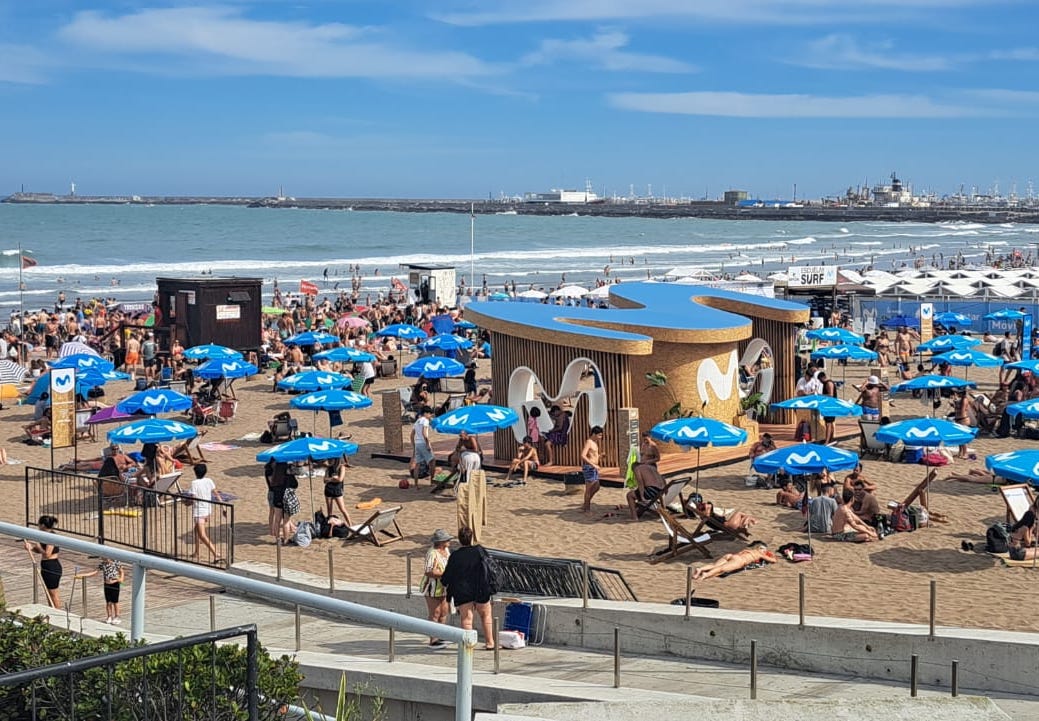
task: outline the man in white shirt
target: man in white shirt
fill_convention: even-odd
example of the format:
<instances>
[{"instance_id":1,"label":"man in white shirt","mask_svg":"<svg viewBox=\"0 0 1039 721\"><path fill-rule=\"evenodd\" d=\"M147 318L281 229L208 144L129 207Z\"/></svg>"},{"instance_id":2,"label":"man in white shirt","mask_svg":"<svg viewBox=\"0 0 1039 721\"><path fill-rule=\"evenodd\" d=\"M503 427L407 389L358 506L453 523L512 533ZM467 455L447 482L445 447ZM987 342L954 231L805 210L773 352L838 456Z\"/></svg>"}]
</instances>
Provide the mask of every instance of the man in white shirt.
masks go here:
<instances>
[{"instance_id":1,"label":"man in white shirt","mask_svg":"<svg viewBox=\"0 0 1039 721\"><path fill-rule=\"evenodd\" d=\"M413 426L411 436L411 442L413 446L413 455L410 465L410 472L417 488L422 464L427 465L430 484L434 483L436 468L436 461L429 439L433 409L428 405L422 407L418 418Z\"/></svg>"}]
</instances>

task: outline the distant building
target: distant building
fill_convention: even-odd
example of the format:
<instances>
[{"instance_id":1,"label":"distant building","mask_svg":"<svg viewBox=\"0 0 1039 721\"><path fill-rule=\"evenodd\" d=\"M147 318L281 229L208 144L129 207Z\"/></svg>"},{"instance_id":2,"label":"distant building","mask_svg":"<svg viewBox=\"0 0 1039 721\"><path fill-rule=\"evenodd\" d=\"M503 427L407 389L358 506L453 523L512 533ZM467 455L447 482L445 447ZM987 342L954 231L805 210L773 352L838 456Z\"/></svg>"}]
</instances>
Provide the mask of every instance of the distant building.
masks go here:
<instances>
[{"instance_id":1,"label":"distant building","mask_svg":"<svg viewBox=\"0 0 1039 721\"><path fill-rule=\"evenodd\" d=\"M723 201L725 205L733 206L749 199L749 194L747 191L739 190L729 190L724 192L723 197Z\"/></svg>"},{"instance_id":2,"label":"distant building","mask_svg":"<svg viewBox=\"0 0 1039 721\"><path fill-rule=\"evenodd\" d=\"M600 202L600 197L587 186L585 190L577 190L553 189L548 192L534 193L524 193L523 202L530 203L586 204L589 203Z\"/></svg>"}]
</instances>

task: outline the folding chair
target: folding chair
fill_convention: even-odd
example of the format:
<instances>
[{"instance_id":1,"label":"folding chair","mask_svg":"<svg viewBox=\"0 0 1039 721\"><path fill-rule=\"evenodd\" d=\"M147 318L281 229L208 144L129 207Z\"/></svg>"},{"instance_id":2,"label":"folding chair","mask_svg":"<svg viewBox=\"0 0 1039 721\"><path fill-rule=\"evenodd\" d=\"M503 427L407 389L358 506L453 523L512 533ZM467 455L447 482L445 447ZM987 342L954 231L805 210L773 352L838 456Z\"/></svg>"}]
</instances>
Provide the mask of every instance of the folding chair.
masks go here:
<instances>
[{"instance_id":1,"label":"folding chair","mask_svg":"<svg viewBox=\"0 0 1039 721\"><path fill-rule=\"evenodd\" d=\"M218 409L218 416L220 421L225 422L229 422L235 418L238 402L236 399L224 399L219 402Z\"/></svg>"},{"instance_id":2,"label":"folding chair","mask_svg":"<svg viewBox=\"0 0 1039 721\"><path fill-rule=\"evenodd\" d=\"M1030 484L1012 484L999 486L999 490L1006 505L1006 518L1008 523L1015 524L1021 520L1034 503L1034 498Z\"/></svg>"},{"instance_id":3,"label":"folding chair","mask_svg":"<svg viewBox=\"0 0 1039 721\"><path fill-rule=\"evenodd\" d=\"M160 370L160 375L158 381L158 388L170 388L173 378L173 367L166 365L168 366L162 366Z\"/></svg>"},{"instance_id":4,"label":"folding chair","mask_svg":"<svg viewBox=\"0 0 1039 721\"><path fill-rule=\"evenodd\" d=\"M192 401L192 407L189 412L192 422L196 425L217 425L220 421L218 411L216 407L212 405L204 406L195 395Z\"/></svg>"},{"instance_id":5,"label":"folding chair","mask_svg":"<svg viewBox=\"0 0 1039 721\"><path fill-rule=\"evenodd\" d=\"M173 448L171 454L176 459L193 466L199 463L207 462L199 445L200 439L206 431L202 430L196 437L180 442L177 446Z\"/></svg>"},{"instance_id":6,"label":"folding chair","mask_svg":"<svg viewBox=\"0 0 1039 721\"><path fill-rule=\"evenodd\" d=\"M350 534L344 539L348 541L358 539L362 539L370 541L378 547L405 538L396 520L397 513L401 510L401 505L375 511L364 523L346 527Z\"/></svg>"},{"instance_id":7,"label":"folding chair","mask_svg":"<svg viewBox=\"0 0 1039 721\"><path fill-rule=\"evenodd\" d=\"M394 359L388 359L380 362L377 368L378 374L384 378L397 378L397 361Z\"/></svg>"},{"instance_id":8,"label":"folding chair","mask_svg":"<svg viewBox=\"0 0 1039 721\"><path fill-rule=\"evenodd\" d=\"M686 502L682 494L692 480L691 476L684 476L679 478L673 479L667 482L663 491L654 502L648 503L636 502L636 513L640 517L649 511L657 507L661 507L667 510L674 504L679 504L683 510ZM683 511L677 515L685 512Z\"/></svg>"},{"instance_id":9,"label":"folding chair","mask_svg":"<svg viewBox=\"0 0 1039 721\"><path fill-rule=\"evenodd\" d=\"M418 409L415 405L411 403L411 387L403 387L398 389L402 407L402 422L407 423L414 423L417 419L417 413Z\"/></svg>"},{"instance_id":10,"label":"folding chair","mask_svg":"<svg viewBox=\"0 0 1039 721\"><path fill-rule=\"evenodd\" d=\"M880 426L879 421L865 420L859 420L860 432L860 454L865 455L870 455L887 460L891 460L891 445L878 440L875 435Z\"/></svg>"},{"instance_id":11,"label":"folding chair","mask_svg":"<svg viewBox=\"0 0 1039 721\"><path fill-rule=\"evenodd\" d=\"M279 417L274 419L270 426L271 436L273 442L278 442L290 440L294 437L292 423L296 420L289 417Z\"/></svg>"},{"instance_id":12,"label":"folding chair","mask_svg":"<svg viewBox=\"0 0 1039 721\"><path fill-rule=\"evenodd\" d=\"M668 546L651 554L649 559L651 564L675 558L689 551L696 550L706 558L712 558L707 545L713 540L711 534L707 533L691 533L666 509L656 508L668 535Z\"/></svg>"},{"instance_id":13,"label":"folding chair","mask_svg":"<svg viewBox=\"0 0 1039 721\"><path fill-rule=\"evenodd\" d=\"M726 526L723 519L711 513L703 513L696 504L689 503L685 506L688 516L692 519L700 520L694 534L695 535L705 531L714 539L721 538L727 540L748 542L750 537L750 531L744 528L734 530Z\"/></svg>"},{"instance_id":14,"label":"folding chair","mask_svg":"<svg viewBox=\"0 0 1039 721\"><path fill-rule=\"evenodd\" d=\"M84 440L95 441L96 437L95 426L87 423L93 412L89 409L76 410L75 417L75 431L77 440Z\"/></svg>"}]
</instances>

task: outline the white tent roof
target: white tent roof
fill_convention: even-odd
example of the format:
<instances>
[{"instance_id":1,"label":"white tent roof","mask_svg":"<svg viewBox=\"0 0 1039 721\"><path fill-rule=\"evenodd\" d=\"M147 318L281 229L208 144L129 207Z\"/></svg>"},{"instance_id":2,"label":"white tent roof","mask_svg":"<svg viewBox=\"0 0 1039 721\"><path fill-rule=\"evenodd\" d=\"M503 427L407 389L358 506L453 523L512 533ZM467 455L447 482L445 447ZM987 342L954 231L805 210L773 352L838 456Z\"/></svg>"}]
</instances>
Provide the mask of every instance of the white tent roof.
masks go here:
<instances>
[{"instance_id":1,"label":"white tent roof","mask_svg":"<svg viewBox=\"0 0 1039 721\"><path fill-rule=\"evenodd\" d=\"M610 289L610 284L599 286L592 290L586 293L583 297L588 298L592 298L603 299L608 298Z\"/></svg>"},{"instance_id":2,"label":"white tent roof","mask_svg":"<svg viewBox=\"0 0 1039 721\"><path fill-rule=\"evenodd\" d=\"M665 277L684 277L707 278L713 277L713 274L708 270L702 267L694 266L680 266L671 269L665 273Z\"/></svg>"},{"instance_id":3,"label":"white tent roof","mask_svg":"<svg viewBox=\"0 0 1039 721\"><path fill-rule=\"evenodd\" d=\"M1012 285L1007 285L1003 286L995 286L988 289L991 294L1002 297L1011 298L1021 295L1023 291L1022 289Z\"/></svg>"},{"instance_id":4,"label":"white tent roof","mask_svg":"<svg viewBox=\"0 0 1039 721\"><path fill-rule=\"evenodd\" d=\"M968 283L962 282L947 282L941 284L936 290L939 294L956 295L963 297L969 297L978 293L978 289Z\"/></svg>"},{"instance_id":5,"label":"white tent roof","mask_svg":"<svg viewBox=\"0 0 1039 721\"><path fill-rule=\"evenodd\" d=\"M549 297L578 298L582 297L589 291L582 287L574 285L567 285L554 290L549 293Z\"/></svg>"},{"instance_id":6,"label":"white tent roof","mask_svg":"<svg viewBox=\"0 0 1039 721\"><path fill-rule=\"evenodd\" d=\"M547 297L547 293L538 290L532 289L531 289L517 293L517 297L522 298L526 298L543 299Z\"/></svg>"}]
</instances>

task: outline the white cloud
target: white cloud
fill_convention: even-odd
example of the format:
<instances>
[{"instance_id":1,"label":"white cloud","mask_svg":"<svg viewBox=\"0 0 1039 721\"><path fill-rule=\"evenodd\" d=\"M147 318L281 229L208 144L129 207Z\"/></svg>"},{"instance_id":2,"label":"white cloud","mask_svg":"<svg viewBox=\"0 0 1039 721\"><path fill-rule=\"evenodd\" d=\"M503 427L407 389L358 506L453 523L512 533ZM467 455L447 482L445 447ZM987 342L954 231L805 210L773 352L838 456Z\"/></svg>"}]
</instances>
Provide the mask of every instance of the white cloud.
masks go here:
<instances>
[{"instance_id":1,"label":"white cloud","mask_svg":"<svg viewBox=\"0 0 1039 721\"><path fill-rule=\"evenodd\" d=\"M0 43L0 82L20 84L40 84L47 81L47 71L52 65L51 60L43 53L37 49L26 45Z\"/></svg>"},{"instance_id":2,"label":"white cloud","mask_svg":"<svg viewBox=\"0 0 1039 721\"><path fill-rule=\"evenodd\" d=\"M950 69L954 63L952 59L939 56L918 55L895 52L893 43L889 41L877 43L870 47L861 47L853 37L842 34L832 34L810 44L803 55L788 59L790 64L813 68L828 69L914 71L941 71Z\"/></svg>"},{"instance_id":3,"label":"white cloud","mask_svg":"<svg viewBox=\"0 0 1039 721\"><path fill-rule=\"evenodd\" d=\"M750 94L735 92L686 92L682 93L621 93L609 95L608 100L613 107L628 110L657 113L753 118L891 118L900 119L923 118L986 117L1006 114L998 109L966 103L962 104L945 104L924 96L914 95L873 95L842 97L832 97L797 94Z\"/></svg>"},{"instance_id":4,"label":"white cloud","mask_svg":"<svg viewBox=\"0 0 1039 721\"><path fill-rule=\"evenodd\" d=\"M1039 61L1039 48L1033 47L1027 47L1025 48L1018 48L1001 51L994 51L989 54L989 58L995 60L1007 60L1028 61L1030 62Z\"/></svg>"},{"instance_id":5,"label":"white cloud","mask_svg":"<svg viewBox=\"0 0 1039 721\"><path fill-rule=\"evenodd\" d=\"M878 12L883 12L885 21L906 15L926 16L926 11L968 6L993 5L992 0L986 3L981 0L859 0L849 3L837 3L830 0L518 0L511 0L489 10L465 10L439 14L439 19L453 24L472 26L512 23L553 21L602 21L659 18L682 18L712 22L734 22L742 24L800 24L841 21L878 21Z\"/></svg>"},{"instance_id":6,"label":"white cloud","mask_svg":"<svg viewBox=\"0 0 1039 721\"><path fill-rule=\"evenodd\" d=\"M627 34L619 31L601 31L591 37L569 40L549 39L543 40L539 49L525 56L520 63L530 65L547 65L559 62L577 61L611 71L629 71L667 73L683 73L696 72L697 68L685 62L661 56L636 53L625 50L631 40Z\"/></svg>"},{"instance_id":7,"label":"white cloud","mask_svg":"<svg viewBox=\"0 0 1039 721\"><path fill-rule=\"evenodd\" d=\"M223 7L180 7L164 9L149 9L122 16L106 16L96 12L82 12L59 31L60 38L91 50L128 56L152 56L159 54L180 58L181 66L170 70L196 74L241 75L265 75L303 77L429 78L459 79L485 76L497 73L498 69L468 54L457 52L425 52L394 47L386 43L378 31L336 23L312 24L297 22L263 21L246 18L239 9Z\"/></svg>"}]
</instances>

